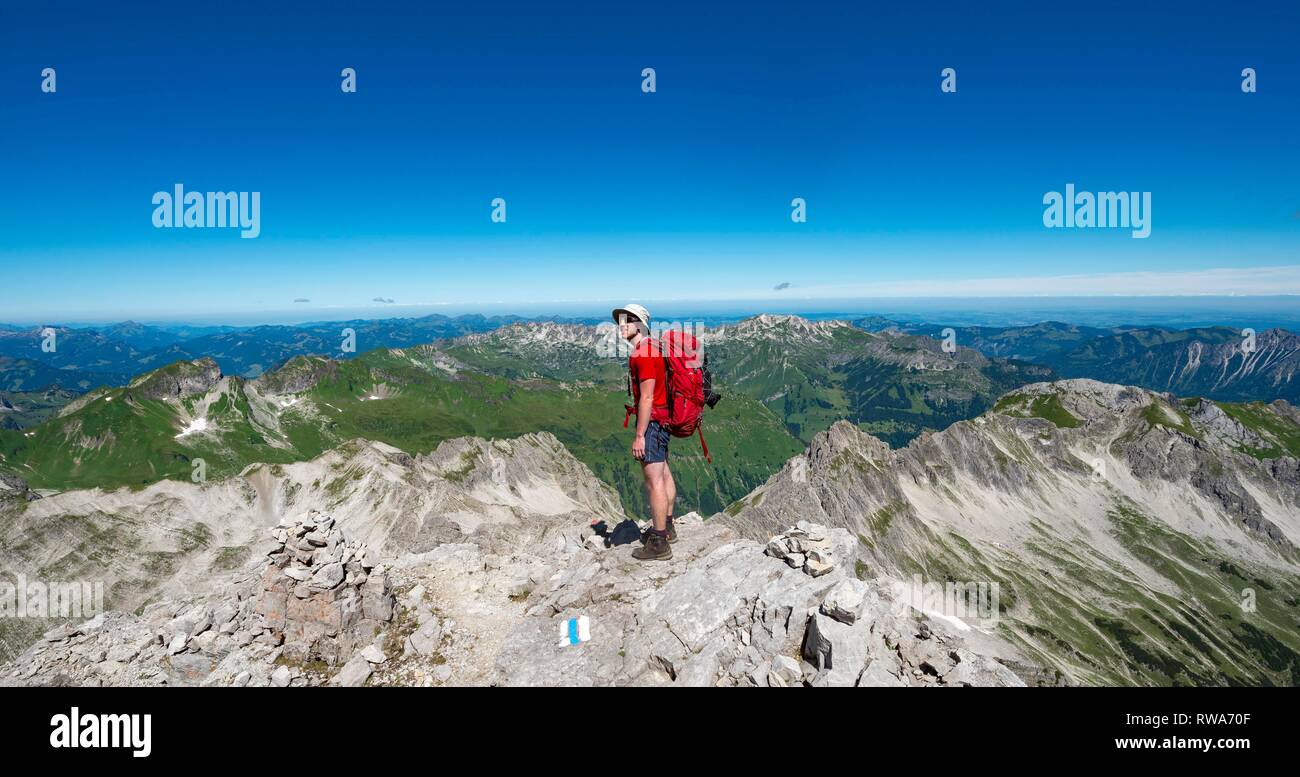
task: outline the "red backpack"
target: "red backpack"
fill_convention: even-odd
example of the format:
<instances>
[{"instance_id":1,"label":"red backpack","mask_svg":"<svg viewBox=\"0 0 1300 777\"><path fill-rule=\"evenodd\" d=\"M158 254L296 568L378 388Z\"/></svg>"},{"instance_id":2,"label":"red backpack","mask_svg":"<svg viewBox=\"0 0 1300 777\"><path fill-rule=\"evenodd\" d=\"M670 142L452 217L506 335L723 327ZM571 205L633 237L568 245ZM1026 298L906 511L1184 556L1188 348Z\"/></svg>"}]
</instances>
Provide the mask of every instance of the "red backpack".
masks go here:
<instances>
[{"instance_id":1,"label":"red backpack","mask_svg":"<svg viewBox=\"0 0 1300 777\"><path fill-rule=\"evenodd\" d=\"M698 433L706 461L712 462L702 431L702 412L706 403L711 409L721 397L712 390L712 376L708 366L708 356L700 358L697 339L692 335L678 330L668 330L662 334L662 343L651 342L653 347L657 347L665 363L668 404L668 417L662 424L673 436L685 438ZM625 404L624 429L637 410L634 406ZM629 375L628 396L635 396Z\"/></svg>"}]
</instances>

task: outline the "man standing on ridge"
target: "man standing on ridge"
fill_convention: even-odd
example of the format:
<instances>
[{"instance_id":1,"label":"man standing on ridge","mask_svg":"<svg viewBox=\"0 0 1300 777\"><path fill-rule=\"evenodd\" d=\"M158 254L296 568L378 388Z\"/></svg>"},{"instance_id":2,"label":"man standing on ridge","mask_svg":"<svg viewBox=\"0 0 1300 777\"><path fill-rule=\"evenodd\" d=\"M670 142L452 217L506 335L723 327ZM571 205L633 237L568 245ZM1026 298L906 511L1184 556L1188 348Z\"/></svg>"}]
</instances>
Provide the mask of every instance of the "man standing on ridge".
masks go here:
<instances>
[{"instance_id":1,"label":"man standing on ridge","mask_svg":"<svg viewBox=\"0 0 1300 777\"><path fill-rule=\"evenodd\" d=\"M631 553L637 560L666 560L672 557L670 544L677 540L672 517L676 488L667 461L670 432L662 425L668 418L668 388L664 360L657 343L649 337L650 314L646 308L636 303L611 311L619 333L633 348L628 360L630 387L634 404L628 409L637 419L631 455L641 463L653 525L645 533L642 546Z\"/></svg>"}]
</instances>

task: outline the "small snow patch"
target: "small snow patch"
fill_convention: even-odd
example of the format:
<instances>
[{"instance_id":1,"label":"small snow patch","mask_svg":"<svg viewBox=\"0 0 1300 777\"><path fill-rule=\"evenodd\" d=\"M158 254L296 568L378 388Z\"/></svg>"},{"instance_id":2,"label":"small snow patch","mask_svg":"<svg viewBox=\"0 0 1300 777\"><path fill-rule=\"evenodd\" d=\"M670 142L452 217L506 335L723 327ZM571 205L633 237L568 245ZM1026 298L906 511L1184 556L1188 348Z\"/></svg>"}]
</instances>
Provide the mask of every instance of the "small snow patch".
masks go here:
<instances>
[{"instance_id":1,"label":"small snow patch","mask_svg":"<svg viewBox=\"0 0 1300 777\"><path fill-rule=\"evenodd\" d=\"M938 611L923 611L925 615L934 619L943 621L948 623L956 628L960 631L971 631L971 626L961 619L955 616L948 615Z\"/></svg>"},{"instance_id":2,"label":"small snow patch","mask_svg":"<svg viewBox=\"0 0 1300 777\"><path fill-rule=\"evenodd\" d=\"M206 418L199 418L194 420L183 430L175 437L179 439L193 433L199 433L207 430L208 424Z\"/></svg>"}]
</instances>

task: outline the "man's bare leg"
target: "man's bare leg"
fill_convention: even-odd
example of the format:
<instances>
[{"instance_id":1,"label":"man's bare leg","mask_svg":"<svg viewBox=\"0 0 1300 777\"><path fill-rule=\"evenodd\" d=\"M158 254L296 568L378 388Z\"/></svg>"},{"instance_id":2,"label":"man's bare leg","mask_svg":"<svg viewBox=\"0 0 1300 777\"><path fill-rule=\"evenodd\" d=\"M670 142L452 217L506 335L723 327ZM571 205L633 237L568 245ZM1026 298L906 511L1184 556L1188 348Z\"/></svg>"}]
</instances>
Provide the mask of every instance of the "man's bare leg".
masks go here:
<instances>
[{"instance_id":1,"label":"man's bare leg","mask_svg":"<svg viewBox=\"0 0 1300 777\"><path fill-rule=\"evenodd\" d=\"M665 462L655 462L651 463L643 463L643 472L649 492L649 503L653 528L661 533L666 531L668 508L668 494L665 488L663 474L667 466Z\"/></svg>"},{"instance_id":2,"label":"man's bare leg","mask_svg":"<svg viewBox=\"0 0 1300 777\"><path fill-rule=\"evenodd\" d=\"M651 515L653 521L653 493L654 491L651 477L646 464L643 463L643 481L645 500Z\"/></svg>"},{"instance_id":3,"label":"man's bare leg","mask_svg":"<svg viewBox=\"0 0 1300 777\"><path fill-rule=\"evenodd\" d=\"M633 550L632 557L641 560L665 560L673 558L669 544L667 524L668 496L665 487L663 471L666 466L664 462L643 463L643 472L650 494L649 501L652 527L643 537L643 545Z\"/></svg>"},{"instance_id":4,"label":"man's bare leg","mask_svg":"<svg viewBox=\"0 0 1300 777\"><path fill-rule=\"evenodd\" d=\"M666 515L669 517L675 517L675 507L676 491L675 482L667 462L665 462L663 472L663 480L666 497Z\"/></svg>"}]
</instances>

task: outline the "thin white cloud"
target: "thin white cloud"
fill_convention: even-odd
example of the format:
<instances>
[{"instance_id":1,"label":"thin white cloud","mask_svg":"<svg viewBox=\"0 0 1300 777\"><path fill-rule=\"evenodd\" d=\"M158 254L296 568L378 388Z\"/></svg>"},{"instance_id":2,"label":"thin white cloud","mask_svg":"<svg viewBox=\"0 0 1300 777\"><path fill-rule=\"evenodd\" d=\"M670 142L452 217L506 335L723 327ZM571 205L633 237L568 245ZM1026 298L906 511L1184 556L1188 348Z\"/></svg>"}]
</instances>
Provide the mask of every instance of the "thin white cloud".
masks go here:
<instances>
[{"instance_id":1,"label":"thin white cloud","mask_svg":"<svg viewBox=\"0 0 1300 777\"><path fill-rule=\"evenodd\" d=\"M804 286L801 296L842 298L861 297L949 297L1084 296L1188 296L1211 295L1279 295L1300 294L1300 265L1245 268L1221 268L1174 272L1143 271L1115 273L961 279L956 278L926 279Z\"/></svg>"}]
</instances>

